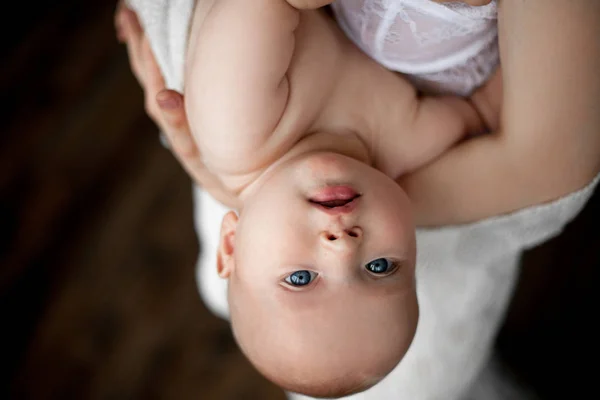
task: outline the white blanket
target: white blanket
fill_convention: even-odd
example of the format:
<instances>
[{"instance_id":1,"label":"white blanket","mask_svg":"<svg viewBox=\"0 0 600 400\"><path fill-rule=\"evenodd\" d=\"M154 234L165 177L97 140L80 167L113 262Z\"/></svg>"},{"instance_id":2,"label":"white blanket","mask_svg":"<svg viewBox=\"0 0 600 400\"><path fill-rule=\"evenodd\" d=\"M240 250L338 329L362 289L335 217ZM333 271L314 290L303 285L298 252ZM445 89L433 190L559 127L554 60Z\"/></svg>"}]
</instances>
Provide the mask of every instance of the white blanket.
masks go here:
<instances>
[{"instance_id":1,"label":"white blanket","mask_svg":"<svg viewBox=\"0 0 600 400\"><path fill-rule=\"evenodd\" d=\"M467 225L428 230L418 230L417 235L418 258L417 277L421 316L415 339L404 360L379 384L363 393L348 397L354 400L452 400L467 396L473 399L517 399L516 393L503 392L502 384L486 373L493 369L484 370L498 329L508 305L518 274L519 257L522 251L543 242L560 233L566 224L578 214L592 194L599 180L599 175L585 188L557 201ZM169 88L182 91L184 62L188 30L193 8L194 0L130 0L129 2L137 12L148 36ZM215 263L221 217L228 211L199 188L195 188L195 222L202 248L197 267L197 276L200 293L206 304L216 314L227 319L226 283L217 277ZM290 398L300 400L306 397L289 394ZM491 390L481 389L482 382ZM479 375L478 384L473 385Z\"/></svg>"}]
</instances>

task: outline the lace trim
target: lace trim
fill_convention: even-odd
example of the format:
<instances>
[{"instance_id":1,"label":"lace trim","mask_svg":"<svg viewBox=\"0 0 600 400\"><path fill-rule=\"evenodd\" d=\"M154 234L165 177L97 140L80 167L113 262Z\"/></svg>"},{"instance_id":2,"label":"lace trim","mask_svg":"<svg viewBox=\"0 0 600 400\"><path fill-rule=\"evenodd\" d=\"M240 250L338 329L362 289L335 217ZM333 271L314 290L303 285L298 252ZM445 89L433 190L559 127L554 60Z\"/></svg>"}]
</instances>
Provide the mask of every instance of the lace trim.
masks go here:
<instances>
[{"instance_id":1,"label":"lace trim","mask_svg":"<svg viewBox=\"0 0 600 400\"><path fill-rule=\"evenodd\" d=\"M383 65L390 69L416 76L414 80L425 83L430 80L439 91L454 92L455 88L460 87L458 93L468 93L481 84L493 71L498 62L497 29L496 21L497 11L496 0L483 7L474 7L461 3L448 3L440 4L427 0L338 0L333 6L340 25L351 39L366 53Z\"/></svg>"}]
</instances>

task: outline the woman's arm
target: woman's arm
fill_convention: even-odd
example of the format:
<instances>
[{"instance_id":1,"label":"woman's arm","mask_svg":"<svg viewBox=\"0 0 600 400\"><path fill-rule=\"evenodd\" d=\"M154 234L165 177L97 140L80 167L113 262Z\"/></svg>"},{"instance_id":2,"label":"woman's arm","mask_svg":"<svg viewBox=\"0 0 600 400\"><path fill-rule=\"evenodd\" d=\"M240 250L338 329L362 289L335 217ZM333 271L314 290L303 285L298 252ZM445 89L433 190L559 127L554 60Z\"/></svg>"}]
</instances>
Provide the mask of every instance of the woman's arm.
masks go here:
<instances>
[{"instance_id":1,"label":"woman's arm","mask_svg":"<svg viewBox=\"0 0 600 400\"><path fill-rule=\"evenodd\" d=\"M593 178L600 170L600 2L587 0L500 0L499 29L504 91L499 131L493 134L470 140L451 150L431 165L399 180L413 201L418 225L429 226L465 223L555 199L581 188Z\"/></svg>"}]
</instances>

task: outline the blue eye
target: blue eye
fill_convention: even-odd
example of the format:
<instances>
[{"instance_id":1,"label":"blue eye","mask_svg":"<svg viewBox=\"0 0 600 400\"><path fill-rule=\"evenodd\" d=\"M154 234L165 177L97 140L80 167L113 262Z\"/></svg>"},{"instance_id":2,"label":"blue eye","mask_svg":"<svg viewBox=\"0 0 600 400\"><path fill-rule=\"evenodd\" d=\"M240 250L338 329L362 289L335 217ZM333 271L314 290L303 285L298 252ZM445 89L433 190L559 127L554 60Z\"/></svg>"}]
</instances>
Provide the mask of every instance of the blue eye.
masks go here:
<instances>
[{"instance_id":1,"label":"blue eye","mask_svg":"<svg viewBox=\"0 0 600 400\"><path fill-rule=\"evenodd\" d=\"M384 258L379 258L368 263L365 267L368 271L374 274L387 274L391 272L395 269L396 265L391 260Z\"/></svg>"},{"instance_id":2,"label":"blue eye","mask_svg":"<svg viewBox=\"0 0 600 400\"><path fill-rule=\"evenodd\" d=\"M285 278L285 282L293 286L305 286L312 282L317 275L317 274L311 271L302 270L300 271L296 271L289 275Z\"/></svg>"}]
</instances>

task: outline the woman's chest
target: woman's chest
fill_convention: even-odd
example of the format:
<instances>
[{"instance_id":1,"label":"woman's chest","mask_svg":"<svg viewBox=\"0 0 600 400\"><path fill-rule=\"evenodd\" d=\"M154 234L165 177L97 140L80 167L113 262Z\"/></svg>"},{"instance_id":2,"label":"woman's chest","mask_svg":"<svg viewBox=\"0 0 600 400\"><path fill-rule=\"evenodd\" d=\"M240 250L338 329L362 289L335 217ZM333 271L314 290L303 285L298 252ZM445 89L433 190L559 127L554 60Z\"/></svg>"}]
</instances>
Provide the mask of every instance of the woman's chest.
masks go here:
<instances>
[{"instance_id":1,"label":"woman's chest","mask_svg":"<svg viewBox=\"0 0 600 400\"><path fill-rule=\"evenodd\" d=\"M497 39L497 4L495 0L486 5L477 7L455 2L442 4L427 0L338 0L332 6L338 23L350 39L368 55L389 69L407 74L420 76L440 73L454 69L454 79L467 79L479 69L486 69L486 64L495 64L497 60L497 47L490 53L489 49Z\"/></svg>"}]
</instances>

